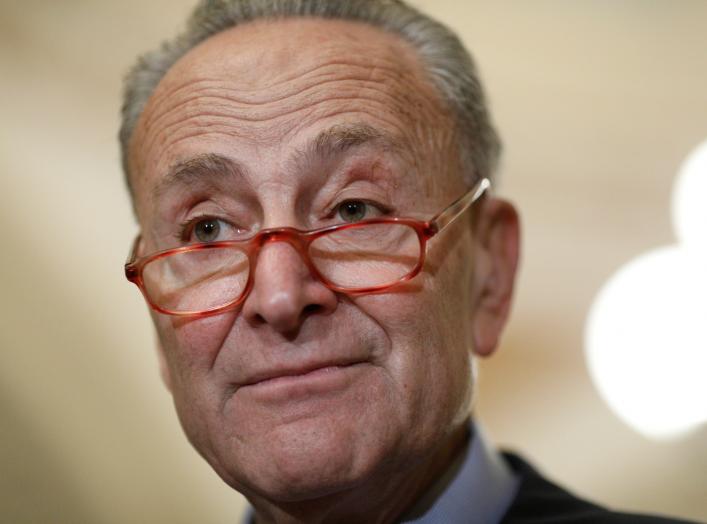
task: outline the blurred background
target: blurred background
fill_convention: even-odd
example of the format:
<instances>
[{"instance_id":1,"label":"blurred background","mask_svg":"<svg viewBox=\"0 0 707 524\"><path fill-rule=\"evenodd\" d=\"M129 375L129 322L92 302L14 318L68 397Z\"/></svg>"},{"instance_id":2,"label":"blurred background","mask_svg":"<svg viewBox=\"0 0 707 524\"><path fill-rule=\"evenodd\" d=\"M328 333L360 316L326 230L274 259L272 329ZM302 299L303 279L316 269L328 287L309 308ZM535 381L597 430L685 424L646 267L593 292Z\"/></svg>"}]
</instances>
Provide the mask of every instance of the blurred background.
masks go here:
<instances>
[{"instance_id":1,"label":"blurred background","mask_svg":"<svg viewBox=\"0 0 707 524\"><path fill-rule=\"evenodd\" d=\"M651 439L624 423L606 403L590 377L584 343L587 316L598 292L611 276L639 254L676 242L670 216L671 194L681 162L707 137L707 2L700 0L484 1L420 0L412 2L458 31L477 59L506 148L500 192L519 205L525 233L522 272L510 326L498 354L481 364L477 412L496 443L522 453L548 475L579 493L615 507L707 520L707 430L704 425L670 439ZM0 254L0 522L74 523L236 523L244 502L209 469L186 442L158 373L151 325L139 292L124 280L121 268L136 230L120 169L116 136L122 76L137 55L179 30L193 1L0 0L0 218L4 224ZM670 367L672 347L666 346L659 358Z\"/></svg>"}]
</instances>

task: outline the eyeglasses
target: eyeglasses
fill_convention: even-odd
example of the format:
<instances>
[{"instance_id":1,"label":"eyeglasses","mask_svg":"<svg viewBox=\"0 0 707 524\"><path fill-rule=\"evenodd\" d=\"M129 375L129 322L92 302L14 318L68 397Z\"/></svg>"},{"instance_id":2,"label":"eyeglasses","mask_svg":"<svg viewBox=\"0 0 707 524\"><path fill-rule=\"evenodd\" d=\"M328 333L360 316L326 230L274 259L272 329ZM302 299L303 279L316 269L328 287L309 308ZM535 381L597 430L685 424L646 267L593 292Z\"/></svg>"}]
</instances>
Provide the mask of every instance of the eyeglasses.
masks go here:
<instances>
[{"instance_id":1,"label":"eyeglasses","mask_svg":"<svg viewBox=\"0 0 707 524\"><path fill-rule=\"evenodd\" d=\"M254 270L259 252L264 245L273 242L287 242L297 250L313 275L331 290L350 295L358 295L381 292L415 277L423 267L427 242L465 212L490 186L490 181L484 177L469 191L429 221L401 218L374 218L307 231L286 227L262 230L249 239L198 243L161 251L142 257L137 257L140 235L136 239L125 267L126 278L138 286L151 308L164 314L186 317L204 317L221 313L239 306L252 290Z\"/></svg>"}]
</instances>

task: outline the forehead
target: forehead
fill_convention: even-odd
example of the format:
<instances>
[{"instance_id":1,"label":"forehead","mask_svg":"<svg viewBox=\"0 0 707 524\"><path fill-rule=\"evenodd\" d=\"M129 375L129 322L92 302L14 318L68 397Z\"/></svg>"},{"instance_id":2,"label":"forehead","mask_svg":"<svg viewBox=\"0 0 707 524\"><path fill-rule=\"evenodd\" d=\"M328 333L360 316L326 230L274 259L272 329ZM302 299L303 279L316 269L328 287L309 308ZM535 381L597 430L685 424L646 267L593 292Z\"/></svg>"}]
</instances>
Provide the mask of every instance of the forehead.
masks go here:
<instances>
[{"instance_id":1,"label":"forehead","mask_svg":"<svg viewBox=\"0 0 707 524\"><path fill-rule=\"evenodd\" d=\"M420 149L434 146L450 134L450 121L414 50L399 37L361 23L315 19L289 19L253 22L215 35L186 54L166 74L145 107L131 140L130 165L138 205L157 187L173 165L204 154L216 154L242 161L252 157L255 151L262 158L284 157L326 128L346 124L363 125L406 147L412 155L431 156Z\"/></svg>"}]
</instances>

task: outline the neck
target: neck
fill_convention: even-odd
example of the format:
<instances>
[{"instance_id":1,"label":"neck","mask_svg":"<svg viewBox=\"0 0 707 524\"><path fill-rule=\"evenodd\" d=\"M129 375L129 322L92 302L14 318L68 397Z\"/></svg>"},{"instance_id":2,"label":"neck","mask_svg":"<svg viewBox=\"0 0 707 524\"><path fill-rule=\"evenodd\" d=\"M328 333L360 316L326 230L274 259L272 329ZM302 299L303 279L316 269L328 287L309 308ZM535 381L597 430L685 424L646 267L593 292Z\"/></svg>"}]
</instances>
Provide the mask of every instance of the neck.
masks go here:
<instances>
[{"instance_id":1,"label":"neck","mask_svg":"<svg viewBox=\"0 0 707 524\"><path fill-rule=\"evenodd\" d=\"M259 496L248 497L254 508L256 524L323 524L332 523L343 524L364 522L374 524L384 524L394 522L418 501L453 462L455 457L466 445L469 437L467 424L455 430L425 457L395 471L388 468L378 474L376 478L364 479L352 488L312 500L290 501L285 502L271 501Z\"/></svg>"}]
</instances>

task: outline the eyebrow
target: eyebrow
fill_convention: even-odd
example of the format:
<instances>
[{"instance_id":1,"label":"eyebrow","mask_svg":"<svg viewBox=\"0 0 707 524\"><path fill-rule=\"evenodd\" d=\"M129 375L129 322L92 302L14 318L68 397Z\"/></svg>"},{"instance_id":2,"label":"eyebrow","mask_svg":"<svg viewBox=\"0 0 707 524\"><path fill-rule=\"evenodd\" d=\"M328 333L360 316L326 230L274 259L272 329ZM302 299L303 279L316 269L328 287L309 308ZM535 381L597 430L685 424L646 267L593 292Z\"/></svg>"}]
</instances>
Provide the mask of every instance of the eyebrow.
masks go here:
<instances>
[{"instance_id":1,"label":"eyebrow","mask_svg":"<svg viewBox=\"0 0 707 524\"><path fill-rule=\"evenodd\" d=\"M232 178L243 178L246 171L243 165L232 159L215 153L207 153L198 155L183 161L177 162L170 167L165 177L155 187L152 192L152 198L156 201L167 192L176 188L191 186L195 184L211 184L217 181L213 179Z\"/></svg>"},{"instance_id":2,"label":"eyebrow","mask_svg":"<svg viewBox=\"0 0 707 524\"><path fill-rule=\"evenodd\" d=\"M317 156L325 157L344 152L352 148L369 143L376 142L392 148L398 146L398 141L392 137L367 124L357 123L349 124L337 125L320 132L308 149Z\"/></svg>"},{"instance_id":3,"label":"eyebrow","mask_svg":"<svg viewBox=\"0 0 707 524\"><path fill-rule=\"evenodd\" d=\"M302 149L295 152L295 164L305 163L314 159L328 159L342 154L350 150L367 144L376 143L387 149L397 150L401 148L400 140L367 124L361 123L335 125L322 131ZM195 185L215 185L224 178L244 178L247 171L243 165L235 160L218 154L206 153L172 164L165 176L155 187L152 192L153 201L157 201L166 193L176 188L184 188Z\"/></svg>"},{"instance_id":4,"label":"eyebrow","mask_svg":"<svg viewBox=\"0 0 707 524\"><path fill-rule=\"evenodd\" d=\"M362 123L348 123L335 125L322 131L311 141L302 148L296 151L293 160L294 166L298 166L311 164L315 160L326 160L338 156L358 147L370 144L377 144L387 150L398 150L402 147L399 139L368 124Z\"/></svg>"}]
</instances>

